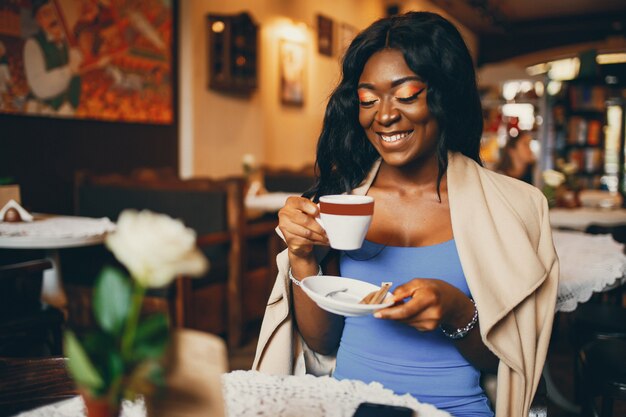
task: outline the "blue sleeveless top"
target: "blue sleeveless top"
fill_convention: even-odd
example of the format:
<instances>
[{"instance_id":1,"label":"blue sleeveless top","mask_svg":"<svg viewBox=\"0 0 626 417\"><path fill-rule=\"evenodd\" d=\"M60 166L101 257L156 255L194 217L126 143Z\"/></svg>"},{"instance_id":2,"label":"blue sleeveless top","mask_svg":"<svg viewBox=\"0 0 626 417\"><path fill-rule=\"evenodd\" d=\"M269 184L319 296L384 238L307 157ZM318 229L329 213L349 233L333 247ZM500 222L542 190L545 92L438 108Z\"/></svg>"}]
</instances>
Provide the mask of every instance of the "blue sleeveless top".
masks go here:
<instances>
[{"instance_id":1,"label":"blue sleeveless top","mask_svg":"<svg viewBox=\"0 0 626 417\"><path fill-rule=\"evenodd\" d=\"M409 393L421 402L430 403L457 416L493 416L487 399L479 383L480 373L458 351L452 340L443 335L440 329L429 332L422 332L403 323L366 316L345 318L345 324L337 355L337 363L333 376L338 379L354 379L369 382L376 381L398 394ZM341 276L353 278L379 285L384 281L393 281L392 291L398 286L416 277L441 279L453 285L469 296L470 292L463 272L454 240L426 247L399 247L377 244L366 240L361 249L341 252L340 261Z\"/></svg>"}]
</instances>

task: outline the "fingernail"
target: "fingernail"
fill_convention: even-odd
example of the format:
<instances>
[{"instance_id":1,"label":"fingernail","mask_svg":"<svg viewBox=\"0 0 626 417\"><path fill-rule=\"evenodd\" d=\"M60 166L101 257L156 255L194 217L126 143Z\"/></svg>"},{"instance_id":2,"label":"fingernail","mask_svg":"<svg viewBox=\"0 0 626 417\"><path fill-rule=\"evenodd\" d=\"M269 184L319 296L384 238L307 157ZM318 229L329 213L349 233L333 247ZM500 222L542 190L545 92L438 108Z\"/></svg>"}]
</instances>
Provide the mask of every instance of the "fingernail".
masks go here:
<instances>
[{"instance_id":1,"label":"fingernail","mask_svg":"<svg viewBox=\"0 0 626 417\"><path fill-rule=\"evenodd\" d=\"M378 312L376 312L375 314L374 312L374 317L377 318L382 318L382 314Z\"/></svg>"}]
</instances>

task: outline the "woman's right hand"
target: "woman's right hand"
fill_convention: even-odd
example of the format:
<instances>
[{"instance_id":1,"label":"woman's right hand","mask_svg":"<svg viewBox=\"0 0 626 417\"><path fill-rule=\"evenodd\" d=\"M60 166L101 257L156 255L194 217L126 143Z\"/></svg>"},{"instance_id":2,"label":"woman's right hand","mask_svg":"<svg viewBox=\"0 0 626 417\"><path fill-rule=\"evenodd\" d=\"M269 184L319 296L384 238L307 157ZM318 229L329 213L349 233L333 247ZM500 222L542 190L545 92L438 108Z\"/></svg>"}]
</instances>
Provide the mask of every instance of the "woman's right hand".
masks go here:
<instances>
[{"instance_id":1,"label":"woman's right hand","mask_svg":"<svg viewBox=\"0 0 626 417\"><path fill-rule=\"evenodd\" d=\"M286 241L290 255L305 259L311 256L314 245L329 245L328 239L325 231L315 219L319 214L319 209L317 205L307 198L301 197L290 197L283 208L278 212L279 222L279 227Z\"/></svg>"}]
</instances>

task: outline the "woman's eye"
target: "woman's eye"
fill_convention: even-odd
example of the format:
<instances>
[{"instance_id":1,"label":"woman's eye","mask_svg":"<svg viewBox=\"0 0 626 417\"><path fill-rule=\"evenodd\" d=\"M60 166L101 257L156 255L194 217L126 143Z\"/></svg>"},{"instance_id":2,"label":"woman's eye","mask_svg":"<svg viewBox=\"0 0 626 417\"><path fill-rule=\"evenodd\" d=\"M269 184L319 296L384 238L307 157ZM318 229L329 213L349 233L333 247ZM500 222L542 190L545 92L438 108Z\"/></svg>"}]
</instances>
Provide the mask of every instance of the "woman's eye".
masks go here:
<instances>
[{"instance_id":1,"label":"woman's eye","mask_svg":"<svg viewBox=\"0 0 626 417\"><path fill-rule=\"evenodd\" d=\"M361 106L362 106L366 107L371 106L376 103L377 99L378 98L374 95L370 93L366 92L359 92L358 97Z\"/></svg>"},{"instance_id":2,"label":"woman's eye","mask_svg":"<svg viewBox=\"0 0 626 417\"><path fill-rule=\"evenodd\" d=\"M375 105L376 100L368 100L366 101L360 100L360 105L364 107L368 107L373 105L374 103Z\"/></svg>"},{"instance_id":3,"label":"woman's eye","mask_svg":"<svg viewBox=\"0 0 626 417\"><path fill-rule=\"evenodd\" d=\"M420 90L415 92L412 94L408 96L396 97L397 100L402 103L410 103L417 99L420 94L424 91L424 89L420 89Z\"/></svg>"}]
</instances>

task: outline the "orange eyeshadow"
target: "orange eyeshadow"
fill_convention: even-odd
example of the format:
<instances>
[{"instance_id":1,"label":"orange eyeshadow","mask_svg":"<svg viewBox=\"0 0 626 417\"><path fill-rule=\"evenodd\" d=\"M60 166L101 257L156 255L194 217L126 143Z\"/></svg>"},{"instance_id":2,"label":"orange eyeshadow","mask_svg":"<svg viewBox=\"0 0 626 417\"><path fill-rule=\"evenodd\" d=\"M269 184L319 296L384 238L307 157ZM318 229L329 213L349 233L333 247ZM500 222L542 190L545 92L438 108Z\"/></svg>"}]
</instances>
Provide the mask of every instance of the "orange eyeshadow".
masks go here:
<instances>
[{"instance_id":1,"label":"orange eyeshadow","mask_svg":"<svg viewBox=\"0 0 626 417\"><path fill-rule=\"evenodd\" d=\"M364 91L360 90L359 92L358 90L358 97L361 102L367 102L376 100L376 96L373 94L366 91Z\"/></svg>"},{"instance_id":2,"label":"orange eyeshadow","mask_svg":"<svg viewBox=\"0 0 626 417\"><path fill-rule=\"evenodd\" d=\"M407 85L402 87L396 91L396 96L399 97L403 98L410 97L418 93L426 87L423 85Z\"/></svg>"}]
</instances>

